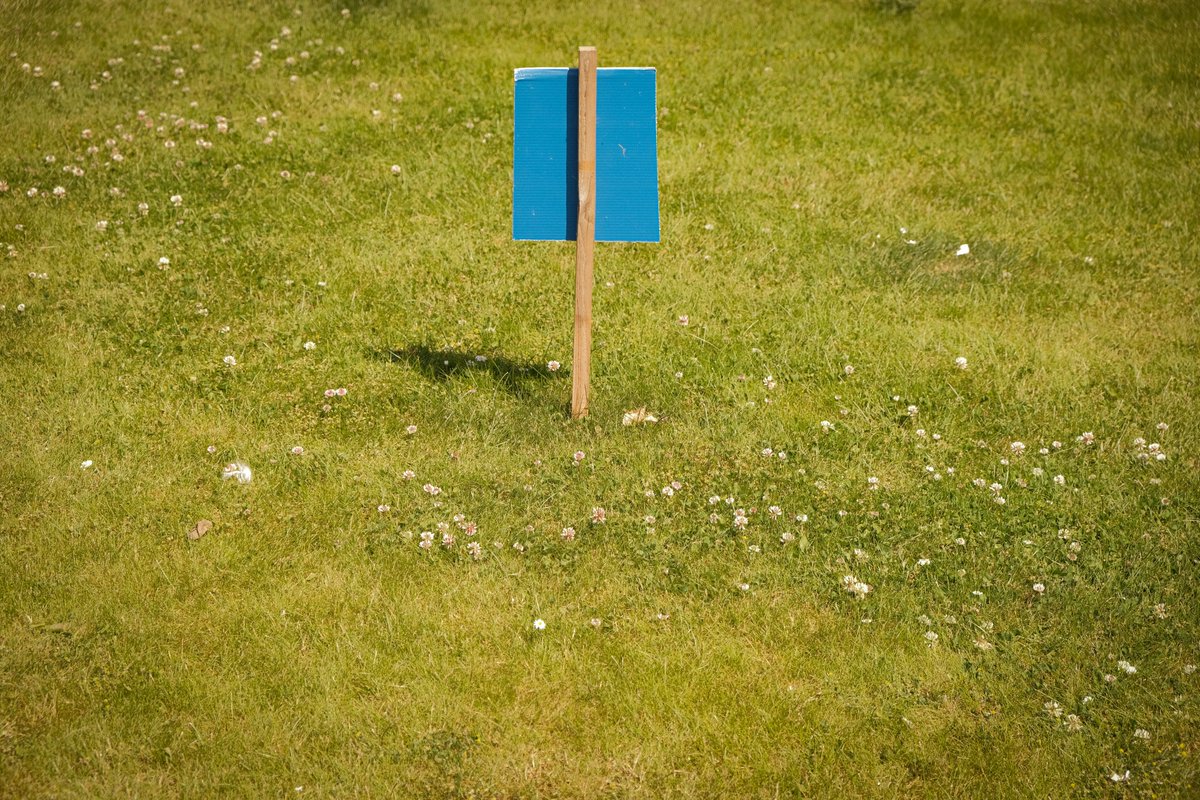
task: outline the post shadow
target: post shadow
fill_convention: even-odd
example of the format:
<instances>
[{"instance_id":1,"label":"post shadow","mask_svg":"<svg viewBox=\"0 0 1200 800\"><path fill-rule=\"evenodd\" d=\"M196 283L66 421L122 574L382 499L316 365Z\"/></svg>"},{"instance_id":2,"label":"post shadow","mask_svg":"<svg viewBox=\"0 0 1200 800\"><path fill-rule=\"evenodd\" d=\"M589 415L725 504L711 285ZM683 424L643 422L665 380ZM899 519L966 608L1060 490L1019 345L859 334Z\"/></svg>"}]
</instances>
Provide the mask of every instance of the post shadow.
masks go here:
<instances>
[{"instance_id":1,"label":"post shadow","mask_svg":"<svg viewBox=\"0 0 1200 800\"><path fill-rule=\"evenodd\" d=\"M565 178L564 185L568 188L564 194L565 214L565 227L564 240L573 241L577 238L578 196L578 130L579 126L578 113L578 68L572 68L568 70L565 101L566 107Z\"/></svg>"}]
</instances>

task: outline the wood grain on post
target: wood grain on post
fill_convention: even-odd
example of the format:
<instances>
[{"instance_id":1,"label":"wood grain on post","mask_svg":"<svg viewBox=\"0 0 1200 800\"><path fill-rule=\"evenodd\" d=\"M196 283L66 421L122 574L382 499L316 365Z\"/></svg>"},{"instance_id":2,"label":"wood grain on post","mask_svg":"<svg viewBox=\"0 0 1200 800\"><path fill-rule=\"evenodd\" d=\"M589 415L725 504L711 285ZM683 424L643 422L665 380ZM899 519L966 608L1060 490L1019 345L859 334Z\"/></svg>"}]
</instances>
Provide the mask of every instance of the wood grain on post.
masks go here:
<instances>
[{"instance_id":1,"label":"wood grain on post","mask_svg":"<svg viewBox=\"0 0 1200 800\"><path fill-rule=\"evenodd\" d=\"M596 85L597 52L595 47L580 47L578 78L578 213L577 221L575 291L575 311L572 379L572 418L587 416L590 379L595 206Z\"/></svg>"}]
</instances>

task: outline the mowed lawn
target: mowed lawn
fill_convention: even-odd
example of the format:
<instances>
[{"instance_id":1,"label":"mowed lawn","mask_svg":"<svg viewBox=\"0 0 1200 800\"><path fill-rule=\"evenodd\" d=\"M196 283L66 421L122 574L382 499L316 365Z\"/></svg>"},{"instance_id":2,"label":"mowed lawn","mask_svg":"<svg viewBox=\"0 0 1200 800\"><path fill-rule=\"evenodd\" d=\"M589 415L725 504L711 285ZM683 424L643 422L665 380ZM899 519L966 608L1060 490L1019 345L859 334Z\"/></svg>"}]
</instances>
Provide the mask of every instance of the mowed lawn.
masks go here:
<instances>
[{"instance_id":1,"label":"mowed lawn","mask_svg":"<svg viewBox=\"0 0 1200 800\"><path fill-rule=\"evenodd\" d=\"M949 798L1200 797L1200 738L1200 401L1200 11L1192 0L901 0L776 3L166 2L8 0L0 23L0 797ZM584 44L597 45L601 66L656 66L662 243L597 245L592 415L569 420L574 246L511 241L513 68L572 65ZM227 464L244 464L252 480L222 479Z\"/></svg>"}]
</instances>

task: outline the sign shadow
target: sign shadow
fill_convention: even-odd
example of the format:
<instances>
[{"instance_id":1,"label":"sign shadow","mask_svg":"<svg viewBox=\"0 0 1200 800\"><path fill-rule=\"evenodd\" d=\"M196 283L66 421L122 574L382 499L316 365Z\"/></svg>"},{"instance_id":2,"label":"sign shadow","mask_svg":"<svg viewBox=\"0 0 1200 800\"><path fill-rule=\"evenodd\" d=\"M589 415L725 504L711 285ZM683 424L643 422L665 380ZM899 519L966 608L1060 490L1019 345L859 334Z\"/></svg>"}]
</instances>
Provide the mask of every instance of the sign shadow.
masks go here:
<instances>
[{"instance_id":1,"label":"sign shadow","mask_svg":"<svg viewBox=\"0 0 1200 800\"><path fill-rule=\"evenodd\" d=\"M414 368L428 379L442 382L458 377L485 374L501 387L519 397L527 397L533 386L546 381L569 377L570 371L565 367L560 371L552 373L545 364L517 361L502 355L476 355L450 349L437 349L421 344L398 348L386 348L376 351L377 355L394 363L402 363Z\"/></svg>"}]
</instances>

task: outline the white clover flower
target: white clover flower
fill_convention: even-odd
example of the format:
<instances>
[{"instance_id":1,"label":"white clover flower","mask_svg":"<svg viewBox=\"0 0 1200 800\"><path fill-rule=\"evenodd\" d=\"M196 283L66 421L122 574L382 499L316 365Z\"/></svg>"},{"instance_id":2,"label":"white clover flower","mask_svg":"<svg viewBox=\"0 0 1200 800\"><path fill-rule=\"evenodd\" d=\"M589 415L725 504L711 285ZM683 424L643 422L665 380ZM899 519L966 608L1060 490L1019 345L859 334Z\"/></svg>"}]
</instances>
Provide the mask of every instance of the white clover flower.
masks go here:
<instances>
[{"instance_id":1,"label":"white clover flower","mask_svg":"<svg viewBox=\"0 0 1200 800\"><path fill-rule=\"evenodd\" d=\"M81 469L88 469L93 466L93 461L89 459L83 461L80 465Z\"/></svg>"},{"instance_id":2,"label":"white clover flower","mask_svg":"<svg viewBox=\"0 0 1200 800\"><path fill-rule=\"evenodd\" d=\"M226 355L223 359L223 363L229 366L236 366L238 362L234 355Z\"/></svg>"},{"instance_id":3,"label":"white clover flower","mask_svg":"<svg viewBox=\"0 0 1200 800\"><path fill-rule=\"evenodd\" d=\"M768 391L776 389L777 383L773 376L769 374L761 380L763 385Z\"/></svg>"},{"instance_id":4,"label":"white clover flower","mask_svg":"<svg viewBox=\"0 0 1200 800\"><path fill-rule=\"evenodd\" d=\"M1026 448L1025 444L1019 441L1015 441L1010 444L1010 449L1013 454L1014 455L1018 456L1022 455Z\"/></svg>"},{"instance_id":5,"label":"white clover flower","mask_svg":"<svg viewBox=\"0 0 1200 800\"><path fill-rule=\"evenodd\" d=\"M958 369L962 370L966 370L968 367L968 362L966 358L962 356L960 356L955 359L955 365Z\"/></svg>"},{"instance_id":6,"label":"white clover flower","mask_svg":"<svg viewBox=\"0 0 1200 800\"><path fill-rule=\"evenodd\" d=\"M560 361L552 360L547 363L547 369L552 372L558 371L561 367Z\"/></svg>"},{"instance_id":7,"label":"white clover flower","mask_svg":"<svg viewBox=\"0 0 1200 800\"><path fill-rule=\"evenodd\" d=\"M1137 668L1129 662L1125 660L1120 660L1117 664L1118 668L1125 672L1127 674L1136 674Z\"/></svg>"},{"instance_id":8,"label":"white clover flower","mask_svg":"<svg viewBox=\"0 0 1200 800\"><path fill-rule=\"evenodd\" d=\"M1055 484L1061 486L1065 485L1065 477L1060 474L1054 476L1053 480Z\"/></svg>"},{"instance_id":9,"label":"white clover flower","mask_svg":"<svg viewBox=\"0 0 1200 800\"><path fill-rule=\"evenodd\" d=\"M858 580L854 575L844 575L841 580L843 588L857 598L862 598L872 591L872 587L868 584Z\"/></svg>"},{"instance_id":10,"label":"white clover flower","mask_svg":"<svg viewBox=\"0 0 1200 800\"><path fill-rule=\"evenodd\" d=\"M850 364L846 364L843 368L843 373L847 376L854 374L855 370L854 366Z\"/></svg>"},{"instance_id":11,"label":"white clover flower","mask_svg":"<svg viewBox=\"0 0 1200 800\"><path fill-rule=\"evenodd\" d=\"M303 345L303 349L310 351L316 349L316 343L313 341L306 341Z\"/></svg>"},{"instance_id":12,"label":"white clover flower","mask_svg":"<svg viewBox=\"0 0 1200 800\"><path fill-rule=\"evenodd\" d=\"M1036 582L1038 583L1034 583L1032 587L1033 591L1040 595L1046 591L1046 588L1044 584L1040 582Z\"/></svg>"}]
</instances>

